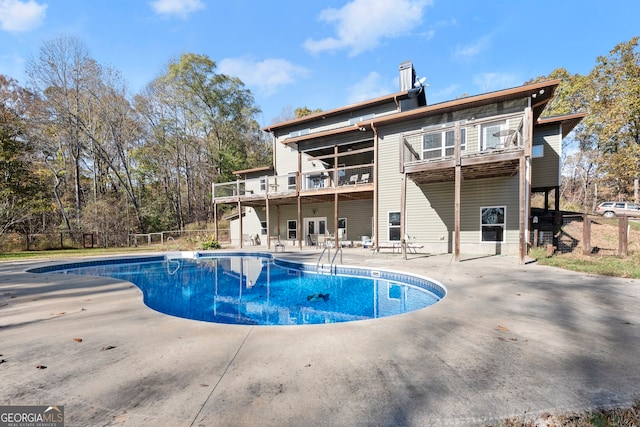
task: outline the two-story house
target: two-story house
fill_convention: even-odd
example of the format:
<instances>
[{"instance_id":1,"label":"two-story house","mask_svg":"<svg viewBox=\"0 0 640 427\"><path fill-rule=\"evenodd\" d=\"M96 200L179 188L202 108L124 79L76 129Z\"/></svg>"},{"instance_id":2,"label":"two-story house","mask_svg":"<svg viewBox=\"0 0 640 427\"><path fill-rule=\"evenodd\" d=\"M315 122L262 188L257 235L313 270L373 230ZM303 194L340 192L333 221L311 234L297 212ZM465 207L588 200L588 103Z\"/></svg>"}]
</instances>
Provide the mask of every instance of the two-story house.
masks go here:
<instances>
[{"instance_id":1,"label":"two-story house","mask_svg":"<svg viewBox=\"0 0 640 427\"><path fill-rule=\"evenodd\" d=\"M323 245L328 239L335 244L370 243L374 248L397 247L402 241L426 253L453 253L458 260L461 254L517 254L524 260L529 242L530 199L533 192L555 193L556 204L552 209L558 212L562 140L585 115L579 114L550 118L540 118L560 81L554 80L428 105L424 89L409 61L400 65L400 92L265 127L273 138L273 166L236 172L238 181L213 185L213 201L216 213L219 205L233 203L241 213L231 223L231 238L241 246L257 240L271 247L274 239L301 248L306 245Z\"/></svg>"}]
</instances>

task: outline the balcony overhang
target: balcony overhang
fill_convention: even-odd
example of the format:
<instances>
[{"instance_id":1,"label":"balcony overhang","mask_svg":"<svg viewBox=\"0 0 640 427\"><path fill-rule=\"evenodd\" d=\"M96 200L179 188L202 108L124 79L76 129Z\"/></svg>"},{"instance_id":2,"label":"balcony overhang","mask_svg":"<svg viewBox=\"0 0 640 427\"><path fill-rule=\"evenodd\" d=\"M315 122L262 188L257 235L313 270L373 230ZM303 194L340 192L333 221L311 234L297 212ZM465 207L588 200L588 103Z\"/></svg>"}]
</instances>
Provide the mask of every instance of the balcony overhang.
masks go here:
<instances>
[{"instance_id":1,"label":"balcony overhang","mask_svg":"<svg viewBox=\"0 0 640 427\"><path fill-rule=\"evenodd\" d=\"M461 168L462 179L476 179L509 176L515 176L519 170L520 160L524 153L524 149L512 149L497 153L485 154L481 153L461 158L460 164ZM441 160L419 163L405 165L405 171L410 179L419 184L425 184L454 181L455 179L455 160L451 158Z\"/></svg>"}]
</instances>

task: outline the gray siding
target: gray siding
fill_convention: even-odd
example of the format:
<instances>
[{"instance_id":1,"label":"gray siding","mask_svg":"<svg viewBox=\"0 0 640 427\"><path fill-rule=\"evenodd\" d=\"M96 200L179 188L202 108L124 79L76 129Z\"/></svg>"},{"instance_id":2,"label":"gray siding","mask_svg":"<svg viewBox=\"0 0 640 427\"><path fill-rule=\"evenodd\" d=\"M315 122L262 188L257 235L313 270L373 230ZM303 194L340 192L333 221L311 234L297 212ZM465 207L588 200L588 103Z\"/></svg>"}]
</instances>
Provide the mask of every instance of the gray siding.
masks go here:
<instances>
[{"instance_id":1,"label":"gray siding","mask_svg":"<svg viewBox=\"0 0 640 427\"><path fill-rule=\"evenodd\" d=\"M553 126L536 127L533 139L533 145L543 145L544 156L539 158L532 158L532 187L543 187L556 186L560 185L561 151L561 134L559 125L551 125Z\"/></svg>"},{"instance_id":2,"label":"gray siding","mask_svg":"<svg viewBox=\"0 0 640 427\"><path fill-rule=\"evenodd\" d=\"M298 155L297 151L290 147L277 141L275 143L275 148L276 152L275 156L276 160L275 169L277 175L285 175L291 172L295 172L298 166L297 161Z\"/></svg>"},{"instance_id":3,"label":"gray siding","mask_svg":"<svg viewBox=\"0 0 640 427\"><path fill-rule=\"evenodd\" d=\"M343 201L339 202L339 207L338 218L347 218L347 240L360 241L362 236L371 236L371 228L373 212L373 207L372 200L362 200L358 201ZM335 234L334 219L334 207L333 203L315 203L311 204L303 204L301 208L303 223L299 225L300 232L304 232L303 228L304 218L315 217L326 217L327 223L327 229L329 233ZM280 235L281 239L286 240L287 224L287 220L297 220L297 205L283 205L279 207L280 227ZM275 205L270 208L270 236L277 236L277 229L278 209Z\"/></svg>"},{"instance_id":4,"label":"gray siding","mask_svg":"<svg viewBox=\"0 0 640 427\"><path fill-rule=\"evenodd\" d=\"M506 206L506 228L505 245L517 247L519 235L519 181L517 177L483 179L463 181L461 191L461 223L460 236L462 249L477 252L489 252L495 247L495 243L481 243L481 207ZM419 186L410 182L407 188L406 232L411 241L437 248L441 251L452 252L455 229L454 206L454 182L428 184Z\"/></svg>"},{"instance_id":5,"label":"gray siding","mask_svg":"<svg viewBox=\"0 0 640 427\"><path fill-rule=\"evenodd\" d=\"M401 140L401 136L396 127L389 126L385 128L385 134L380 134L379 149L379 154L378 177L377 181L378 189L378 210L379 216L375 232L378 237L379 242L388 242L388 212L396 212L401 210L402 175L400 172L400 162L399 145Z\"/></svg>"}]
</instances>

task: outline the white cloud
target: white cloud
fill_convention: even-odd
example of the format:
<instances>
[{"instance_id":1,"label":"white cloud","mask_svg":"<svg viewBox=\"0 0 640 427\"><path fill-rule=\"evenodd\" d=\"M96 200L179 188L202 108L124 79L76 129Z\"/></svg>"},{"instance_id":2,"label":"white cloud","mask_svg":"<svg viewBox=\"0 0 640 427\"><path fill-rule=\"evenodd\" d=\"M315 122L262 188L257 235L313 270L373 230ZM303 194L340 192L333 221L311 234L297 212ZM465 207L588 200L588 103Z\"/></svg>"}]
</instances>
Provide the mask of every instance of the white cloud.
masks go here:
<instances>
[{"instance_id":1,"label":"white cloud","mask_svg":"<svg viewBox=\"0 0 640 427\"><path fill-rule=\"evenodd\" d=\"M155 0L150 3L151 6L157 14L165 16L177 16L183 19L187 19L188 15L197 11L205 8L205 4L200 0Z\"/></svg>"},{"instance_id":2,"label":"white cloud","mask_svg":"<svg viewBox=\"0 0 640 427\"><path fill-rule=\"evenodd\" d=\"M304 46L309 52L316 53L327 51L348 50L350 56L355 56L365 51L373 49L380 44L383 39L399 37L407 34L422 22L424 8L428 5L432 4L432 0L352 0L340 9L330 8L324 9L320 14L318 19L334 26L336 31L336 36L318 40L308 39L304 42Z\"/></svg>"},{"instance_id":3,"label":"white cloud","mask_svg":"<svg viewBox=\"0 0 640 427\"><path fill-rule=\"evenodd\" d=\"M256 61L250 58L245 57L243 58L230 58L224 59L217 64L220 72L227 75L240 78L245 85L256 88L264 94L268 96L276 92L282 87L293 84L301 78L305 78L310 74L309 70L301 66L296 65L284 59L266 59L262 61Z\"/></svg>"},{"instance_id":4,"label":"white cloud","mask_svg":"<svg viewBox=\"0 0 640 427\"><path fill-rule=\"evenodd\" d=\"M468 58L476 56L487 50L490 46L491 42L491 36L484 36L472 43L464 46L459 46L456 48L455 55L458 58Z\"/></svg>"},{"instance_id":5,"label":"white cloud","mask_svg":"<svg viewBox=\"0 0 640 427\"><path fill-rule=\"evenodd\" d=\"M370 99L396 92L400 89L393 90L392 82L384 82L380 74L376 72L371 72L366 77L355 84L350 86L347 90L348 95L347 99L348 103L355 103ZM395 79L395 80L397 84L397 79Z\"/></svg>"},{"instance_id":6,"label":"white cloud","mask_svg":"<svg viewBox=\"0 0 640 427\"><path fill-rule=\"evenodd\" d=\"M524 80L520 77L514 74L502 73L492 72L494 73L484 73L476 75L473 80L475 85L479 88L481 92L489 92L513 87L520 86Z\"/></svg>"},{"instance_id":7,"label":"white cloud","mask_svg":"<svg viewBox=\"0 0 640 427\"><path fill-rule=\"evenodd\" d=\"M40 4L33 0L24 1L20 0L0 0L0 30L11 32L22 32L31 30L41 25L45 17L45 13L47 8L47 4Z\"/></svg>"}]
</instances>

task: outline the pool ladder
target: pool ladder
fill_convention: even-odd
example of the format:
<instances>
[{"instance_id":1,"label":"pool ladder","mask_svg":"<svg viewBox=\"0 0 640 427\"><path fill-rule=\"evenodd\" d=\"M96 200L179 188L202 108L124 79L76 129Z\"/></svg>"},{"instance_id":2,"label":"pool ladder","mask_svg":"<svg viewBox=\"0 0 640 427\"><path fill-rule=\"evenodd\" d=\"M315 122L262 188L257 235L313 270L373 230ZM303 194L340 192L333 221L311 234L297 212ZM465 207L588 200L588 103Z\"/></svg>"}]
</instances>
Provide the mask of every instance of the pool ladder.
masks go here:
<instances>
[{"instance_id":1,"label":"pool ladder","mask_svg":"<svg viewBox=\"0 0 640 427\"><path fill-rule=\"evenodd\" d=\"M181 263L179 259L175 258L168 258L167 261L167 273L171 276L175 275L177 272L181 267ZM171 265L172 261L173 262L177 263L177 266L173 267Z\"/></svg>"},{"instance_id":2,"label":"pool ladder","mask_svg":"<svg viewBox=\"0 0 640 427\"><path fill-rule=\"evenodd\" d=\"M317 273L324 273L335 274L335 260L338 254L340 254L340 264L342 264L342 248L340 247L337 248L332 258L331 255L331 246L325 246L322 251L317 261L316 268ZM327 252L327 261L330 263L327 265L321 263L324 256L325 252Z\"/></svg>"}]
</instances>

